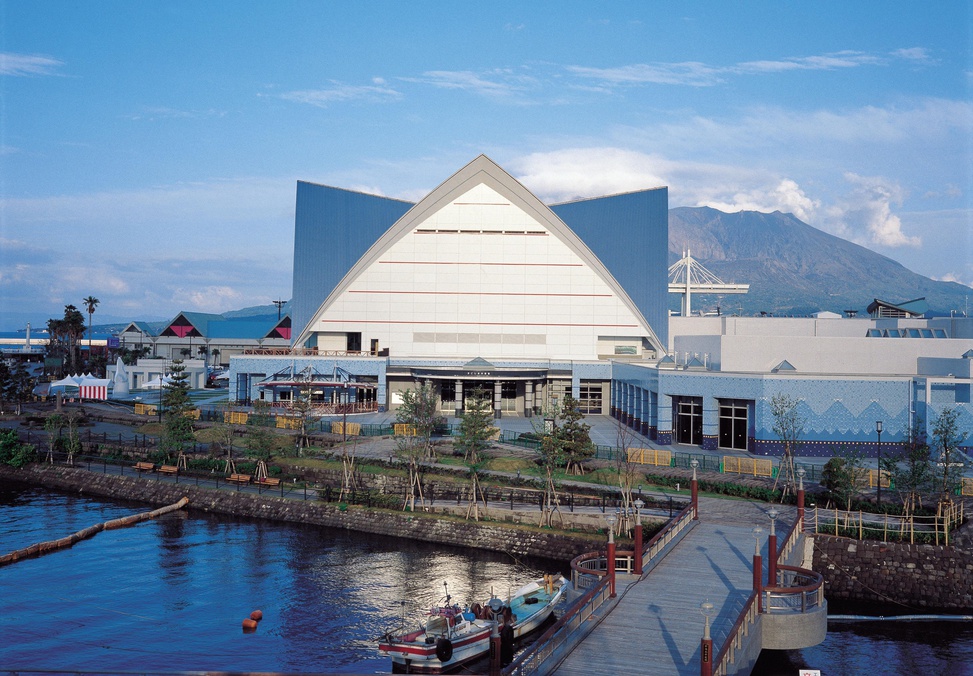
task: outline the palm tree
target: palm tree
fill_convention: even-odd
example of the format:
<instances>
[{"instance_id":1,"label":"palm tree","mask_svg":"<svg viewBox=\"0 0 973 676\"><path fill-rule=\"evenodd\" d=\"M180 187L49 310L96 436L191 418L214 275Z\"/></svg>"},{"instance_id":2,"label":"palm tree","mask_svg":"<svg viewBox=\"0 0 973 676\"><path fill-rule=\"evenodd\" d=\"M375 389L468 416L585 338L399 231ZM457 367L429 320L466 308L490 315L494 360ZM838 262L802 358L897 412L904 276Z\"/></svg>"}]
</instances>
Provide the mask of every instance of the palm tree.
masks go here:
<instances>
[{"instance_id":1,"label":"palm tree","mask_svg":"<svg viewBox=\"0 0 973 676\"><path fill-rule=\"evenodd\" d=\"M86 307L86 310L89 316L88 329L88 345L89 349L88 356L89 363L90 363L92 354L91 349L92 329L91 331L92 321L92 316L100 302L98 299L90 295L82 300Z\"/></svg>"}]
</instances>

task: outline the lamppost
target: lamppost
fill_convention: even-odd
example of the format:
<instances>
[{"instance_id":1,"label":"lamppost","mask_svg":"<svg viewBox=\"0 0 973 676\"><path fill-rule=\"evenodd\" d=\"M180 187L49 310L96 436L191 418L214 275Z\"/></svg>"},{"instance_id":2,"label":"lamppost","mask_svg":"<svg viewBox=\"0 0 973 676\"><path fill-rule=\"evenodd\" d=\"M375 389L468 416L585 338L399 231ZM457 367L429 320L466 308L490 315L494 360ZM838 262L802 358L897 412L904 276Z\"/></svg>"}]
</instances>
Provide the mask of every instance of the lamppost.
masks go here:
<instances>
[{"instance_id":1,"label":"lamppost","mask_svg":"<svg viewBox=\"0 0 973 676\"><path fill-rule=\"evenodd\" d=\"M610 598L616 598L615 547L614 534L613 530L616 522L616 517L614 513L609 513L606 517L606 522L608 526L607 563L607 570L609 578L609 582Z\"/></svg>"},{"instance_id":2,"label":"lamppost","mask_svg":"<svg viewBox=\"0 0 973 676\"><path fill-rule=\"evenodd\" d=\"M636 513L635 540L635 571L637 575L641 576L643 572L643 547L642 538L643 536L641 518L641 510L645 504L641 498L637 498L634 502Z\"/></svg>"},{"instance_id":3,"label":"lamppost","mask_svg":"<svg viewBox=\"0 0 973 676\"><path fill-rule=\"evenodd\" d=\"M806 471L802 466L797 471L799 482L797 498L798 517L801 531L803 532L804 523L805 501L805 497L803 481Z\"/></svg>"},{"instance_id":4,"label":"lamppost","mask_svg":"<svg viewBox=\"0 0 973 676\"><path fill-rule=\"evenodd\" d=\"M691 483L691 502L693 509L693 520L699 520L698 507L698 493L697 470L700 462L694 458L690 462L693 472Z\"/></svg>"},{"instance_id":5,"label":"lamppost","mask_svg":"<svg viewBox=\"0 0 973 676\"><path fill-rule=\"evenodd\" d=\"M705 600L700 606L700 611L704 618L704 631L701 643L701 665L700 672L701 676L712 676L712 642L710 634L710 619L715 616L715 605Z\"/></svg>"},{"instance_id":6,"label":"lamppost","mask_svg":"<svg viewBox=\"0 0 973 676\"><path fill-rule=\"evenodd\" d=\"M753 588L757 595L758 613L763 612L762 607L762 561L760 551L760 541L763 530L759 526L752 529L752 534L755 540L755 549L753 557Z\"/></svg>"},{"instance_id":7,"label":"lamppost","mask_svg":"<svg viewBox=\"0 0 973 676\"><path fill-rule=\"evenodd\" d=\"M876 423L876 430L878 439L877 458L877 464L878 468L877 475L877 505L880 506L882 497L882 480L881 457L882 453L881 442L881 436L883 429L883 421L879 420Z\"/></svg>"},{"instance_id":8,"label":"lamppost","mask_svg":"<svg viewBox=\"0 0 973 676\"><path fill-rule=\"evenodd\" d=\"M768 513L771 523L768 546L768 586L776 586L777 580L777 538L775 528L775 524L779 514L775 508L771 508Z\"/></svg>"}]
</instances>

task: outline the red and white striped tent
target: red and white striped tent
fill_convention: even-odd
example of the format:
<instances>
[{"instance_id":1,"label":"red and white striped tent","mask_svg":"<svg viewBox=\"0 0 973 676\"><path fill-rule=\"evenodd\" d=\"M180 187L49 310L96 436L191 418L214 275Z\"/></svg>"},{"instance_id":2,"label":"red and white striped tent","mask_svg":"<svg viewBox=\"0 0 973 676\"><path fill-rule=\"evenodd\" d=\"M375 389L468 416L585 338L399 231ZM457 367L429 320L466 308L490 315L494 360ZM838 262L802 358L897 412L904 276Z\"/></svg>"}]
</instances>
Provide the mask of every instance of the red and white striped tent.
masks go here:
<instances>
[{"instance_id":1,"label":"red and white striped tent","mask_svg":"<svg viewBox=\"0 0 973 676\"><path fill-rule=\"evenodd\" d=\"M79 384L79 396L83 399L107 400L108 396L108 387L111 381L108 379L101 379L90 377L85 377Z\"/></svg>"},{"instance_id":2,"label":"red and white striped tent","mask_svg":"<svg viewBox=\"0 0 973 676\"><path fill-rule=\"evenodd\" d=\"M95 378L89 374L69 375L63 379L50 384L49 392L53 394L60 390L67 396L77 396L84 399L106 400L108 396L108 387L111 380Z\"/></svg>"}]
</instances>

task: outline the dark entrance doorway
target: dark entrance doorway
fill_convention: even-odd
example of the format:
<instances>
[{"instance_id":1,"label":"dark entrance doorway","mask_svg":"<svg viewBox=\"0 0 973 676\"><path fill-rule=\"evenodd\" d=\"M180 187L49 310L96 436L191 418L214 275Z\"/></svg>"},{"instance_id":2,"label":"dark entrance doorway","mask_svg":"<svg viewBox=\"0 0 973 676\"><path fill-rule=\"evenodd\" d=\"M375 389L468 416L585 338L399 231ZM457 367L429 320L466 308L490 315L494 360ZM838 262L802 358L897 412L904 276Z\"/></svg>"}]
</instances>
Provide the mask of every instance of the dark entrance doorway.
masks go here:
<instances>
[{"instance_id":1,"label":"dark entrance doorway","mask_svg":"<svg viewBox=\"0 0 973 676\"><path fill-rule=\"evenodd\" d=\"M702 445L702 424L703 420L702 409L702 398L687 397L678 399L676 414L676 442L680 444L697 445Z\"/></svg>"}]
</instances>

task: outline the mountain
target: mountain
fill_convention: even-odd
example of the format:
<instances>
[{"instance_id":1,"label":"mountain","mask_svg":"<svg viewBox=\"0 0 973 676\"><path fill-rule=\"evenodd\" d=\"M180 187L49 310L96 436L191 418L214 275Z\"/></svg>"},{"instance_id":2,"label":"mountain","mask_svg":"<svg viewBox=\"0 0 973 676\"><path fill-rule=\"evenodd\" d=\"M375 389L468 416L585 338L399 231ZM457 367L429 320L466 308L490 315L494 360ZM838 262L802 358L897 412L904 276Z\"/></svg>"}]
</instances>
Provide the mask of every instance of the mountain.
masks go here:
<instances>
[{"instance_id":1,"label":"mountain","mask_svg":"<svg viewBox=\"0 0 973 676\"><path fill-rule=\"evenodd\" d=\"M824 309L839 313L851 309L863 314L867 305L877 298L895 304L925 296L931 313L948 314L950 310L965 310L967 296L973 296L973 289L954 282L939 282L912 272L891 259L810 226L790 214L744 211L730 214L706 207L678 207L669 210L669 263L677 262L688 249L693 258L725 282L750 283L750 293L741 295L701 295L692 302L695 310L715 310L718 304L724 313L807 315ZM670 293L670 309L679 309L679 296Z\"/></svg>"}]
</instances>

